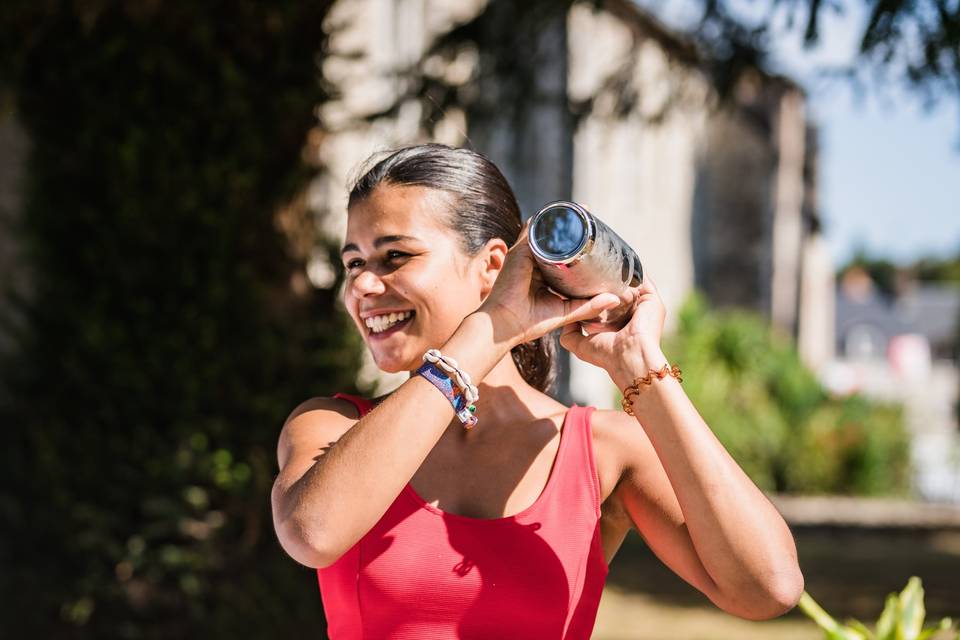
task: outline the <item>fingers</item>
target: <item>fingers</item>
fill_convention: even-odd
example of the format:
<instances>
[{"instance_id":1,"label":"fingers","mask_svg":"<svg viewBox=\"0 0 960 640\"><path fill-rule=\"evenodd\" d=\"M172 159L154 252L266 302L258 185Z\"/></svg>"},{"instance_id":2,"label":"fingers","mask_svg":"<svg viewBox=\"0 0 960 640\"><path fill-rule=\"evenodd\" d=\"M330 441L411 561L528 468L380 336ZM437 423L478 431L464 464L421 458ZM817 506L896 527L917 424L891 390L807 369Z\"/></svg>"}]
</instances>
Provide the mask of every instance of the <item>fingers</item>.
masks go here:
<instances>
[{"instance_id":1,"label":"fingers","mask_svg":"<svg viewBox=\"0 0 960 640\"><path fill-rule=\"evenodd\" d=\"M508 271L519 269L522 274L532 270L534 278L540 275L535 267L535 258L530 248L526 229L529 224L529 220L524 226L519 236L513 245L509 247L505 261L505 269ZM511 267L507 265L516 265Z\"/></svg>"},{"instance_id":2,"label":"fingers","mask_svg":"<svg viewBox=\"0 0 960 640\"><path fill-rule=\"evenodd\" d=\"M659 295L657 287L649 272L645 272L643 275L643 282L638 288L640 291L653 293Z\"/></svg>"},{"instance_id":3,"label":"fingers","mask_svg":"<svg viewBox=\"0 0 960 640\"><path fill-rule=\"evenodd\" d=\"M508 260L511 255L523 256L533 263L535 259L529 244L529 240L527 232L529 221L524 226L519 236L516 241L508 250Z\"/></svg>"},{"instance_id":4,"label":"fingers","mask_svg":"<svg viewBox=\"0 0 960 640\"><path fill-rule=\"evenodd\" d=\"M602 311L613 308L619 305L621 301L615 294L609 293L603 293L586 300L572 299L564 301L564 315L562 321L564 325L575 322L591 319L597 317Z\"/></svg>"},{"instance_id":5,"label":"fingers","mask_svg":"<svg viewBox=\"0 0 960 640\"><path fill-rule=\"evenodd\" d=\"M579 323L575 322L563 326L562 331L559 337L559 342L561 346L568 351L575 354L578 352L580 346L585 338Z\"/></svg>"},{"instance_id":6,"label":"fingers","mask_svg":"<svg viewBox=\"0 0 960 640\"><path fill-rule=\"evenodd\" d=\"M592 321L583 321L579 324L584 335L591 335L606 332L618 332L623 326L623 322L619 323Z\"/></svg>"},{"instance_id":7,"label":"fingers","mask_svg":"<svg viewBox=\"0 0 960 640\"><path fill-rule=\"evenodd\" d=\"M528 218L522 227L518 237L514 244L508 249L511 250L519 245L528 243L528 228L532 219Z\"/></svg>"}]
</instances>

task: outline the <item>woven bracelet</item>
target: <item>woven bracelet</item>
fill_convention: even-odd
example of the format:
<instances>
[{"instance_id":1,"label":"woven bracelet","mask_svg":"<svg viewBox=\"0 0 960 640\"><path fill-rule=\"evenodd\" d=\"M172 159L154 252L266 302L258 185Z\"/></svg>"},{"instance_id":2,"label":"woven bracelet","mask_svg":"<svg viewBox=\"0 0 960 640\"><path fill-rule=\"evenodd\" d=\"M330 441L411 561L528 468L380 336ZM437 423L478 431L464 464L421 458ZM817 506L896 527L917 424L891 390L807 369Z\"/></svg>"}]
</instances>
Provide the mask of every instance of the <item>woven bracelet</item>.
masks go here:
<instances>
[{"instance_id":1,"label":"woven bracelet","mask_svg":"<svg viewBox=\"0 0 960 640\"><path fill-rule=\"evenodd\" d=\"M448 362L446 367L440 364L440 358L447 360L453 360L440 355L438 350L430 350L437 353L431 354L435 358L428 358L427 354L423 354L426 362L415 372L427 379L439 390L444 394L453 407L456 415L466 429L472 429L478 422L478 418L473 414L476 410L474 403L479 396L477 389L469 381L469 376L464 372L456 368L456 362L452 361L455 369L453 377L446 369L452 367ZM462 387L458 386L460 382L464 383Z\"/></svg>"},{"instance_id":2,"label":"woven bracelet","mask_svg":"<svg viewBox=\"0 0 960 640\"><path fill-rule=\"evenodd\" d=\"M636 378L631 385L623 390L623 397L621 404L624 411L631 416L635 415L633 409L632 404L633 400L632 396L639 394L641 389L650 386L655 378L662 379L668 375L675 377L682 384L682 373L680 369L677 365L670 366L666 363L660 370L650 369L647 376Z\"/></svg>"}]
</instances>

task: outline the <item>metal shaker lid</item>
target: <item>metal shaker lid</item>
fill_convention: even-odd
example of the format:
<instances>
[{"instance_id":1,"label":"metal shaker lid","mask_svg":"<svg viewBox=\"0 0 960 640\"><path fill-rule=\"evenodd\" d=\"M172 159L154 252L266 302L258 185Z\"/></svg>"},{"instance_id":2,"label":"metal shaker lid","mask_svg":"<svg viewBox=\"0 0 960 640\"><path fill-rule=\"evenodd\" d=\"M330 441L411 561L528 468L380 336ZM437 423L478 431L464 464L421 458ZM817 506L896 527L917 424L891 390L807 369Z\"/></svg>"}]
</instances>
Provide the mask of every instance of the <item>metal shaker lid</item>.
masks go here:
<instances>
[{"instance_id":1,"label":"metal shaker lid","mask_svg":"<svg viewBox=\"0 0 960 640\"><path fill-rule=\"evenodd\" d=\"M592 238L592 227L589 215L584 209L575 203L564 201L556 201L546 205L532 218L528 233L530 246L535 256L544 261L559 264L572 262L587 248Z\"/></svg>"}]
</instances>

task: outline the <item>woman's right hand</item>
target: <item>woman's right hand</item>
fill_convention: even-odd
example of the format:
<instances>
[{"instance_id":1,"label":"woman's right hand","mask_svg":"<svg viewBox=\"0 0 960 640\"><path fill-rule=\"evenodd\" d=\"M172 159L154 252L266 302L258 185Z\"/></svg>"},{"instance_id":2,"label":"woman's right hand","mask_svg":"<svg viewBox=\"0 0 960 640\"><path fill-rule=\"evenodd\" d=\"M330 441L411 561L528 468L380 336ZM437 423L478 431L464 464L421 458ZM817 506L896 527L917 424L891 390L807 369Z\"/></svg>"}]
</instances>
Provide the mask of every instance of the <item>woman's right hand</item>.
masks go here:
<instances>
[{"instance_id":1,"label":"woman's right hand","mask_svg":"<svg viewBox=\"0 0 960 640\"><path fill-rule=\"evenodd\" d=\"M565 325L595 318L603 311L618 306L621 301L614 293L602 293L589 299L564 299L548 290L528 242L528 220L521 231L519 239L509 250L503 266L490 292L478 310L488 312L494 320L499 340L504 340L513 346L534 340Z\"/></svg>"}]
</instances>

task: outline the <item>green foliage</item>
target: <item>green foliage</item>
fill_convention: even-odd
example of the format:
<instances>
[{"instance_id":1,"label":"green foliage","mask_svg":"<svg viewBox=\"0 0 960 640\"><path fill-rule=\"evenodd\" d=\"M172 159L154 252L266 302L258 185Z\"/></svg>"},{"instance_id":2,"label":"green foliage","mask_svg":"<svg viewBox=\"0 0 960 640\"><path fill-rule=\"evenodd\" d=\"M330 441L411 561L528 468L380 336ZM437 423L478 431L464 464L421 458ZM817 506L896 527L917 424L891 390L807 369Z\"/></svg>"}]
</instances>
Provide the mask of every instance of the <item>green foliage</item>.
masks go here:
<instances>
[{"instance_id":1,"label":"green foliage","mask_svg":"<svg viewBox=\"0 0 960 640\"><path fill-rule=\"evenodd\" d=\"M960 287L960 256L950 258L922 258L914 262L911 268L917 279L923 282L950 283Z\"/></svg>"},{"instance_id":2,"label":"green foliage","mask_svg":"<svg viewBox=\"0 0 960 640\"><path fill-rule=\"evenodd\" d=\"M678 331L664 345L673 362L682 363L685 390L721 442L760 488L771 491L809 493L881 494L903 492L909 484L908 443L900 407L872 403L858 395L832 399L800 360L789 338L777 334L757 315L741 310L711 312L702 295L693 294L680 309Z\"/></svg>"},{"instance_id":3,"label":"green foliage","mask_svg":"<svg viewBox=\"0 0 960 640\"><path fill-rule=\"evenodd\" d=\"M710 55L716 82L732 88L737 77L754 65L768 63L778 38L784 37L784 27L794 35L802 35L805 46L815 47L832 13L857 15L859 5L866 18L856 20L858 50L847 60L839 61L829 69L830 75L847 79L856 91L861 92L869 85L881 90L900 82L927 108L941 100L956 100L960 95L957 90L960 73L960 13L955 6L938 0L892 0L881 2L846 2L824 3L819 0L802 0L785 6L775 2L758 4L755 11L743 11L739 4L731 0L702 0L702 12L691 35L699 47Z\"/></svg>"},{"instance_id":4,"label":"green foliage","mask_svg":"<svg viewBox=\"0 0 960 640\"><path fill-rule=\"evenodd\" d=\"M903 408L894 405L874 404L857 394L845 398L828 400L815 410L801 428L794 431L787 447L788 460L784 466L785 490L802 493L836 492L865 495L875 495L904 492L909 483L909 440L903 425Z\"/></svg>"},{"instance_id":5,"label":"green foliage","mask_svg":"<svg viewBox=\"0 0 960 640\"><path fill-rule=\"evenodd\" d=\"M268 493L276 473L276 435L289 411L305 398L350 389L359 356L358 337L335 305L335 290L315 291L304 282L304 257L277 228L278 212L291 213L312 172L300 158L316 105L324 99L315 61L324 48L321 22L330 3L284 1L268 3L11 3L0 10L4 32L23 36L0 47L5 84L32 142L20 239L32 275L29 295L17 297L16 350L1 365L0 424L4 424L0 486L0 637L89 638L277 637L322 631L322 612L314 575L282 553L273 531Z\"/></svg>"},{"instance_id":6,"label":"green foliage","mask_svg":"<svg viewBox=\"0 0 960 640\"><path fill-rule=\"evenodd\" d=\"M924 592L920 578L913 576L900 594L890 594L887 598L885 607L872 631L862 622L853 619L847 620L845 624L841 624L824 611L807 592L803 592L798 607L824 630L826 640L957 640L960 636L950 618L944 618L935 626L924 628L925 609L924 604Z\"/></svg>"}]
</instances>

